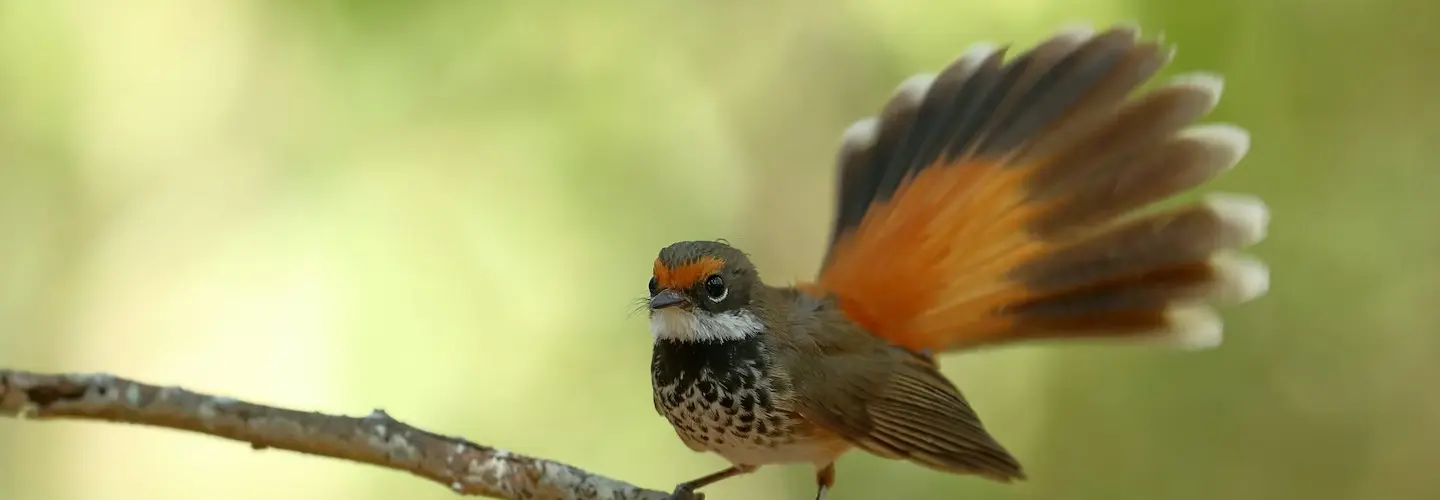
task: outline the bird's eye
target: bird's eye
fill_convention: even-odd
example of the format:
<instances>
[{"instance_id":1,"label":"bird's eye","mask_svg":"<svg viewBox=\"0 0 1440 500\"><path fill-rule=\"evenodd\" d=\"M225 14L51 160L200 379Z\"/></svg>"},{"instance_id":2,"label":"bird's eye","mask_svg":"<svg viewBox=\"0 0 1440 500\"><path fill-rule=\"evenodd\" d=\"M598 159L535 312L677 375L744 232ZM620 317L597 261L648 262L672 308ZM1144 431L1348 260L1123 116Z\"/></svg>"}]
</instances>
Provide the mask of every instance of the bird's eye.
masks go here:
<instances>
[{"instance_id":1,"label":"bird's eye","mask_svg":"<svg viewBox=\"0 0 1440 500\"><path fill-rule=\"evenodd\" d=\"M652 276L652 277L649 281L648 285L649 291L652 296L658 292L658 281L656 277Z\"/></svg>"},{"instance_id":2,"label":"bird's eye","mask_svg":"<svg viewBox=\"0 0 1440 500\"><path fill-rule=\"evenodd\" d=\"M728 289L725 284L723 279L718 275L710 275L705 282L705 289L708 296L713 302L720 302L724 300L728 294Z\"/></svg>"}]
</instances>

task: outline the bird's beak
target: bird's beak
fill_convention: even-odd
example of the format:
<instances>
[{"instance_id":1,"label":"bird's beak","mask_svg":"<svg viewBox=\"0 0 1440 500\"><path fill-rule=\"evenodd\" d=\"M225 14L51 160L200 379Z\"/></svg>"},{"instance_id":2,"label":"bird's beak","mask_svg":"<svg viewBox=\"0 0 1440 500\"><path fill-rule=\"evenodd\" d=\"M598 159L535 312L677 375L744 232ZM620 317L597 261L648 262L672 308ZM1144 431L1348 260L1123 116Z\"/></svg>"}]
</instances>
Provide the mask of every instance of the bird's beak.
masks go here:
<instances>
[{"instance_id":1,"label":"bird's beak","mask_svg":"<svg viewBox=\"0 0 1440 500\"><path fill-rule=\"evenodd\" d=\"M650 299L649 306L651 310L658 310L687 303L689 301L681 294L675 290L665 289L660 291Z\"/></svg>"}]
</instances>

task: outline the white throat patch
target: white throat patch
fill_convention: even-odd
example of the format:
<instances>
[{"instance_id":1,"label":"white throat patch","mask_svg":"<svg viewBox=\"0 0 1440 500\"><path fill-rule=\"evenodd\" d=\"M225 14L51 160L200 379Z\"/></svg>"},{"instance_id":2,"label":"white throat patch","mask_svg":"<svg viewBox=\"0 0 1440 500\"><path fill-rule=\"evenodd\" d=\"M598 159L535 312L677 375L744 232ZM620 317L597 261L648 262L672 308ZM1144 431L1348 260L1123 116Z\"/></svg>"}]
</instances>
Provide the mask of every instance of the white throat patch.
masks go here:
<instances>
[{"instance_id":1,"label":"white throat patch","mask_svg":"<svg viewBox=\"0 0 1440 500\"><path fill-rule=\"evenodd\" d=\"M673 307L651 312L651 331L657 341L662 339L686 342L718 342L743 339L759 333L765 328L757 316L745 309L738 309L721 313L713 313L697 308L689 311Z\"/></svg>"}]
</instances>

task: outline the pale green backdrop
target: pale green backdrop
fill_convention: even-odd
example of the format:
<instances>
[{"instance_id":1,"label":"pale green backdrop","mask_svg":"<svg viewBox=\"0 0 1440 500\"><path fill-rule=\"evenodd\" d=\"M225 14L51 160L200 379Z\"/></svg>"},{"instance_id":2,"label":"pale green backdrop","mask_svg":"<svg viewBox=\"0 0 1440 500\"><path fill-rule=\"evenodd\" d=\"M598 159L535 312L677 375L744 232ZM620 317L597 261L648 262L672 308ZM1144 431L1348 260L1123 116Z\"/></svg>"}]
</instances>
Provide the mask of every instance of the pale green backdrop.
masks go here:
<instances>
[{"instance_id":1,"label":"pale green backdrop","mask_svg":"<svg viewBox=\"0 0 1440 500\"><path fill-rule=\"evenodd\" d=\"M1426 0L996 1L487 1L3 0L0 17L0 368L105 371L275 404L360 415L378 405L408 422L662 488L717 468L719 458L689 453L651 408L648 382L649 332L629 305L643 292L655 251L672 240L723 237L750 251L766 276L782 281L814 273L830 215L833 151L843 126L875 109L905 75L937 68L976 40L1033 42L1064 23L1134 20L1180 46L1173 71L1217 70L1229 79L1216 119L1241 123L1253 131L1253 154L1215 187L1263 194L1274 211L1271 239L1255 250L1273 265L1272 295L1228 314L1228 343L1219 351L1191 354L1108 346L1022 347L950 357L945 363L994 430L1026 464L1032 481L1007 487L855 454L841 461L835 500L905 498L987 500L1415 500L1440 498L1440 216L1440 63L1440 3ZM10 500L448 499L451 492L403 474L168 431L112 425L0 421L0 498ZM709 489L714 499L809 499L812 472L801 466L772 469Z\"/></svg>"}]
</instances>

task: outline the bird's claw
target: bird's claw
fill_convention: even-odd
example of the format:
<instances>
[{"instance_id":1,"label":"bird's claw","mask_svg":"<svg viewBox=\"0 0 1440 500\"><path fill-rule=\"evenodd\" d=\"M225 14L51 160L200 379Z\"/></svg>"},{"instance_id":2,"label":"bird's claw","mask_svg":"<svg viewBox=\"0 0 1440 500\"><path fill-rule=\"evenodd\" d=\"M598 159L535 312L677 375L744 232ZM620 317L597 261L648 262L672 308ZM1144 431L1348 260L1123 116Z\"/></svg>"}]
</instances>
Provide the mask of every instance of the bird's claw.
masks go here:
<instances>
[{"instance_id":1,"label":"bird's claw","mask_svg":"<svg viewBox=\"0 0 1440 500\"><path fill-rule=\"evenodd\" d=\"M671 495L665 500L703 500L705 496L701 493L697 493L691 485L682 483L682 484L676 486Z\"/></svg>"}]
</instances>

